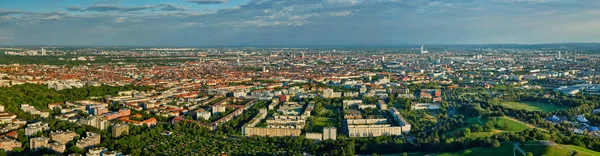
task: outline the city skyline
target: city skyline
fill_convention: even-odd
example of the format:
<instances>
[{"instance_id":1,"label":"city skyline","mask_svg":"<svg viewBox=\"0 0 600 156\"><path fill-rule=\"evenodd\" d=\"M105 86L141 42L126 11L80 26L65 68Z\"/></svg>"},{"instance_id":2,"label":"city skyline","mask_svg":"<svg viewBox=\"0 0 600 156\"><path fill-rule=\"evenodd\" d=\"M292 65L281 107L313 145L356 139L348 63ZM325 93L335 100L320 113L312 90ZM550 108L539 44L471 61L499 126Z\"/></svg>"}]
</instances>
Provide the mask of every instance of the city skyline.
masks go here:
<instances>
[{"instance_id":1,"label":"city skyline","mask_svg":"<svg viewBox=\"0 0 600 156\"><path fill-rule=\"evenodd\" d=\"M29 0L25 1L0 1L0 45L121 45L144 46L293 46L338 45L457 44L519 44L600 42L599 26L600 21L594 18L600 14L595 8L600 7L600 2L588 0L578 1L554 0L502 0L480 1L475 0L443 1L424 0L414 1L390 0L281 0L176 0L170 1L158 0L146 1L116 0L54 1Z\"/></svg>"}]
</instances>

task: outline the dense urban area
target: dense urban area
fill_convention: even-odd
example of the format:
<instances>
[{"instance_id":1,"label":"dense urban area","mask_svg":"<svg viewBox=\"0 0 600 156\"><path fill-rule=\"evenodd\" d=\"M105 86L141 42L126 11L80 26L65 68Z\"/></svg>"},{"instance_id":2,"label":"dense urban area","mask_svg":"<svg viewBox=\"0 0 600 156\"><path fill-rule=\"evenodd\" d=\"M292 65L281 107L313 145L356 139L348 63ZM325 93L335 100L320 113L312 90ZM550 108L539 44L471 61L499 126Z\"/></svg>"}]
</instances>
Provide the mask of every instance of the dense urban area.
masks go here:
<instances>
[{"instance_id":1,"label":"dense urban area","mask_svg":"<svg viewBox=\"0 0 600 156\"><path fill-rule=\"evenodd\" d=\"M170 155L398 155L406 156L429 155L449 156L468 155L514 155L600 156L600 70L600 44L551 44L529 45L507 44L503 45L407 45L383 47L324 47L302 48L236 47L226 48L124 47L38 46L0 47L0 155L67 155L71 156Z\"/></svg>"}]
</instances>

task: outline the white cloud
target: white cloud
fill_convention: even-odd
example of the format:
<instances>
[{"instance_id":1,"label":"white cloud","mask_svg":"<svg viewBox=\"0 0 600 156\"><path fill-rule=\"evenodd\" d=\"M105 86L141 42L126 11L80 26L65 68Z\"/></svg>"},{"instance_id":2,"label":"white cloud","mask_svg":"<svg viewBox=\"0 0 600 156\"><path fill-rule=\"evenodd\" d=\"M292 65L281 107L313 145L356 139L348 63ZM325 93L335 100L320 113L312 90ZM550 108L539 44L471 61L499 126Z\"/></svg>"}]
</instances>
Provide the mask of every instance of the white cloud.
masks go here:
<instances>
[{"instance_id":1,"label":"white cloud","mask_svg":"<svg viewBox=\"0 0 600 156\"><path fill-rule=\"evenodd\" d=\"M118 23L122 23L126 21L124 20L127 18L123 17L119 17L115 19L114 22Z\"/></svg>"},{"instance_id":2,"label":"white cloud","mask_svg":"<svg viewBox=\"0 0 600 156\"><path fill-rule=\"evenodd\" d=\"M353 15L352 11L348 10L344 10L346 11L334 12L329 12L328 15L331 16L346 16Z\"/></svg>"}]
</instances>

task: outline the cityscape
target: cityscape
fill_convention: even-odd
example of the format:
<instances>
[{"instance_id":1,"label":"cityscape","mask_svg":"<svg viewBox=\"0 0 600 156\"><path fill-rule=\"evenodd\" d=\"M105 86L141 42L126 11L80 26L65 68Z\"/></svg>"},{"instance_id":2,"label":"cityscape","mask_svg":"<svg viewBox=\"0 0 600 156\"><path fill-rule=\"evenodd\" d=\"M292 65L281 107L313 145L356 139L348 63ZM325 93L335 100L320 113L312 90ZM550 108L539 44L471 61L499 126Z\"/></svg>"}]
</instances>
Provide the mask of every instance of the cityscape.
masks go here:
<instances>
[{"instance_id":1,"label":"cityscape","mask_svg":"<svg viewBox=\"0 0 600 156\"><path fill-rule=\"evenodd\" d=\"M119 0L68 2L29 0L0 2L0 155L114 156L235 155L297 155L350 156L359 155L427 156L600 156L600 69L600 42L597 19L581 20L598 16L598 2L503 0L486 2L466 1L325 0L309 1L281 0L183 0L146 2ZM554 21L545 21L550 18L573 24L567 28ZM501 10L532 15L512 15ZM486 16L495 22L478 19ZM413 22L414 17L424 22Z\"/></svg>"}]
</instances>

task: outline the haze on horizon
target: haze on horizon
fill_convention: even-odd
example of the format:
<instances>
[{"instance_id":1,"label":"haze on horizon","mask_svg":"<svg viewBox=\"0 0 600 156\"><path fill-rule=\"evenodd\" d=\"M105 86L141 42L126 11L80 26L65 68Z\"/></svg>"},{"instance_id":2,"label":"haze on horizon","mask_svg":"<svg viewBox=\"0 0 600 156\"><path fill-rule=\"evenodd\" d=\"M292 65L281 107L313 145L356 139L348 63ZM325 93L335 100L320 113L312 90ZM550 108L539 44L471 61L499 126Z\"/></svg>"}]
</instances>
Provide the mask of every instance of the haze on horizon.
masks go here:
<instances>
[{"instance_id":1,"label":"haze on horizon","mask_svg":"<svg viewBox=\"0 0 600 156\"><path fill-rule=\"evenodd\" d=\"M1 0L0 5L0 45L117 45L162 46L261 45L366 45L389 44L488 44L519 43L524 44L578 42L600 42L600 1L594 0L417 0L143 0L80 0L76 1L54 0Z\"/></svg>"}]
</instances>

